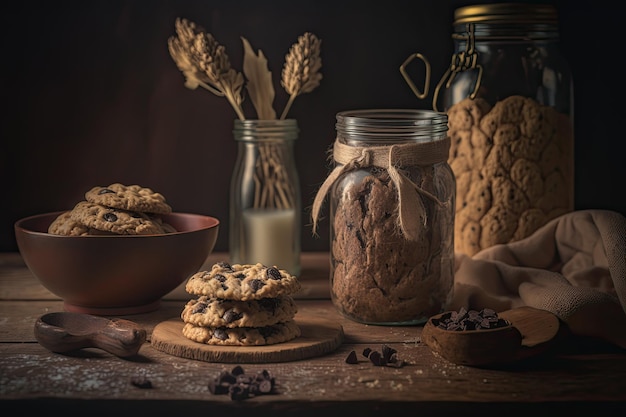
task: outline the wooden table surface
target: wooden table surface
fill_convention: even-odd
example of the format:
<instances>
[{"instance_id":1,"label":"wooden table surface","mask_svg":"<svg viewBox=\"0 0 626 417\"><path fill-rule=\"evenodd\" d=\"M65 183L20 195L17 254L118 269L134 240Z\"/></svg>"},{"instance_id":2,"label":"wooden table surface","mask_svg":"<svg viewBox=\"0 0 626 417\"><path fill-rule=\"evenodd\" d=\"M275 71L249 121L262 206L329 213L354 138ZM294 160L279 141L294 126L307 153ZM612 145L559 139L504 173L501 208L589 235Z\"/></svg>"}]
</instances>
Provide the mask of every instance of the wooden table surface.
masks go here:
<instances>
[{"instance_id":1,"label":"wooden table surface","mask_svg":"<svg viewBox=\"0 0 626 417\"><path fill-rule=\"evenodd\" d=\"M178 316L189 297L182 285L164 298L160 309L154 312L122 317L137 323L147 330L148 339L136 356L124 359L98 349L84 349L71 354L52 353L37 343L33 331L35 320L45 313L64 310L62 301L42 287L24 264L19 253L0 253L0 398L3 409L21 410L19 415L29 416L40 412L85 416L104 415L189 416L193 414L210 417L222 412L227 416L252 412L256 414L315 416L328 412L365 416L381 414L423 416L457 415L505 416L537 414L626 416L626 352L596 341L567 338L547 354L503 368L487 369L455 365L438 356L420 341L421 326L389 327L358 324L340 316L329 300L327 252L303 253L301 280L304 287L297 300L299 310L338 322L344 327L344 342L335 350L321 357L280 363L242 364L246 372L271 371L278 385L278 394L257 396L243 401L233 401L226 395L212 395L207 385L220 371L232 369L233 365L181 358L164 353L150 346L150 337L155 325ZM384 343L393 347L408 364L400 368L375 366L360 354L366 347L379 351ZM147 378L153 388L139 388L131 383L132 378ZM218 260L228 259L225 253L210 255L203 267L208 267ZM351 365L344 361L352 350L358 352L359 364Z\"/></svg>"}]
</instances>

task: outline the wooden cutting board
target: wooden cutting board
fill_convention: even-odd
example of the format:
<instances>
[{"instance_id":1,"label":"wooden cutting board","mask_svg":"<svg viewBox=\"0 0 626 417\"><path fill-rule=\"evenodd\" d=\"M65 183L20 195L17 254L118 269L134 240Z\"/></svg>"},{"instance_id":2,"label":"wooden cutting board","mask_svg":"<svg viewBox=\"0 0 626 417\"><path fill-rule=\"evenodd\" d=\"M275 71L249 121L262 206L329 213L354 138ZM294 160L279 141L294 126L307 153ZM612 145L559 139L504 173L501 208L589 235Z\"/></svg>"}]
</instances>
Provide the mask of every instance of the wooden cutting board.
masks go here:
<instances>
[{"instance_id":1,"label":"wooden cutting board","mask_svg":"<svg viewBox=\"0 0 626 417\"><path fill-rule=\"evenodd\" d=\"M294 361L323 355L332 351L339 347L343 341L344 333L341 325L333 321L315 316L298 313L294 319L301 329L301 336L290 341L273 345L257 346L225 346L207 345L190 340L182 334L183 322L181 318L174 318L161 322L154 328L151 338L151 345L158 350L175 356L209 362L232 363L266 363Z\"/></svg>"}]
</instances>

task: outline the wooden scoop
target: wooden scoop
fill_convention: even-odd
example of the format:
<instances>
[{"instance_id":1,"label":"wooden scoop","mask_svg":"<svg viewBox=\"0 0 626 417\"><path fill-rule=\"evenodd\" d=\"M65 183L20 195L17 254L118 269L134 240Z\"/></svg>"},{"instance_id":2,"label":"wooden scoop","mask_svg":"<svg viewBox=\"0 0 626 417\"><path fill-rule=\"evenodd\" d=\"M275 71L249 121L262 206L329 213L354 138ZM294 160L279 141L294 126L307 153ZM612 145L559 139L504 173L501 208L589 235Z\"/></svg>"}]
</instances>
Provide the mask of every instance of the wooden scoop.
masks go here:
<instances>
[{"instance_id":1,"label":"wooden scoop","mask_svg":"<svg viewBox=\"0 0 626 417\"><path fill-rule=\"evenodd\" d=\"M98 348L120 357L128 357L136 354L146 339L146 331L131 321L116 318L110 319L104 317L72 312L55 312L46 314L37 319L34 329L35 336L38 342L47 349L53 352L60 353L68 352L85 348Z\"/></svg>"},{"instance_id":2,"label":"wooden scoop","mask_svg":"<svg viewBox=\"0 0 626 417\"><path fill-rule=\"evenodd\" d=\"M560 332L560 322L557 316L548 311L525 306L497 313L499 317L509 322L507 326L489 329L456 331L439 328L434 323L438 322L440 318L450 312L445 312L430 318L424 326L420 339L435 352L444 358L455 364L473 366L488 366L509 363L535 355L547 350Z\"/></svg>"}]
</instances>

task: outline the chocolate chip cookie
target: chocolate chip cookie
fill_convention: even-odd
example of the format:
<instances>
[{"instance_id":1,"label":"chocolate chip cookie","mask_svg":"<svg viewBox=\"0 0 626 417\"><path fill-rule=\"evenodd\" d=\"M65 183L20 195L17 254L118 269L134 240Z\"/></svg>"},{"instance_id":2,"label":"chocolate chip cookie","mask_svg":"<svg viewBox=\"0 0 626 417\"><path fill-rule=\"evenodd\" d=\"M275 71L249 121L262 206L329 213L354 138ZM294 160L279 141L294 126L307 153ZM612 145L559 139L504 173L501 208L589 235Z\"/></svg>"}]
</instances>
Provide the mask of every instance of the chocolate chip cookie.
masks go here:
<instances>
[{"instance_id":1,"label":"chocolate chip cookie","mask_svg":"<svg viewBox=\"0 0 626 417\"><path fill-rule=\"evenodd\" d=\"M72 220L71 211L66 211L57 216L49 226L48 229L48 233L53 234L67 236L83 236L89 234L89 228L83 224L73 219Z\"/></svg>"},{"instance_id":2,"label":"chocolate chip cookie","mask_svg":"<svg viewBox=\"0 0 626 417\"><path fill-rule=\"evenodd\" d=\"M137 185L126 185L119 183L114 183L107 186L96 186L85 193L85 199L89 202L118 209L130 211L158 214L167 214L172 212L172 208L166 201L165 197L160 193L154 191L150 188Z\"/></svg>"},{"instance_id":3,"label":"chocolate chip cookie","mask_svg":"<svg viewBox=\"0 0 626 417\"><path fill-rule=\"evenodd\" d=\"M228 328L243 327L264 327L293 319L298 310L292 296L283 296L275 298L265 298L258 300L241 301L210 298L205 295L189 301L182 312L181 317L185 323L189 323L196 326L209 327L224 327Z\"/></svg>"},{"instance_id":4,"label":"chocolate chip cookie","mask_svg":"<svg viewBox=\"0 0 626 417\"><path fill-rule=\"evenodd\" d=\"M182 331L183 335L189 339L200 343L212 345L241 346L257 346L281 343L297 338L301 335L301 330L294 320L263 327L240 327L236 328L216 327L208 327L196 326L186 322Z\"/></svg>"},{"instance_id":5,"label":"chocolate chip cookie","mask_svg":"<svg viewBox=\"0 0 626 417\"><path fill-rule=\"evenodd\" d=\"M75 205L70 214L71 219L89 228L117 234L134 235L160 234L165 233L157 221L144 213L130 211L118 209L86 201L80 201Z\"/></svg>"},{"instance_id":6,"label":"chocolate chip cookie","mask_svg":"<svg viewBox=\"0 0 626 417\"><path fill-rule=\"evenodd\" d=\"M220 262L213 265L210 271L200 271L190 277L186 285L186 291L191 294L208 296L206 297L243 301L270 298L293 294L301 288L300 283L296 276L290 274L285 270L266 266L260 263L254 264L231 264L224 262Z\"/></svg>"}]
</instances>

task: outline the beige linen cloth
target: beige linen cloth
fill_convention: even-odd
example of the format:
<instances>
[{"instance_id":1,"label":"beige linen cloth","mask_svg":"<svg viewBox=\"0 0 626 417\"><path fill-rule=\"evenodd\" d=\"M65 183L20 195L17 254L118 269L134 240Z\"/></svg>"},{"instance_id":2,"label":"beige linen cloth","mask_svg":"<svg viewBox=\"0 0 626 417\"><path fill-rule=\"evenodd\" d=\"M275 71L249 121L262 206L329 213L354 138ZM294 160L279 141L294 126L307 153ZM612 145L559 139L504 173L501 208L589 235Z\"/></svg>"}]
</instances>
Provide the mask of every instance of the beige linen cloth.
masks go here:
<instances>
[{"instance_id":1,"label":"beige linen cloth","mask_svg":"<svg viewBox=\"0 0 626 417\"><path fill-rule=\"evenodd\" d=\"M471 257L456 253L454 294L449 306L451 310L492 308L498 312L522 306L529 306L550 311L564 321L574 335L586 337L599 338L626 349L626 217L617 212L591 209L575 211L554 219L530 236L522 240L487 248Z\"/></svg>"}]
</instances>

